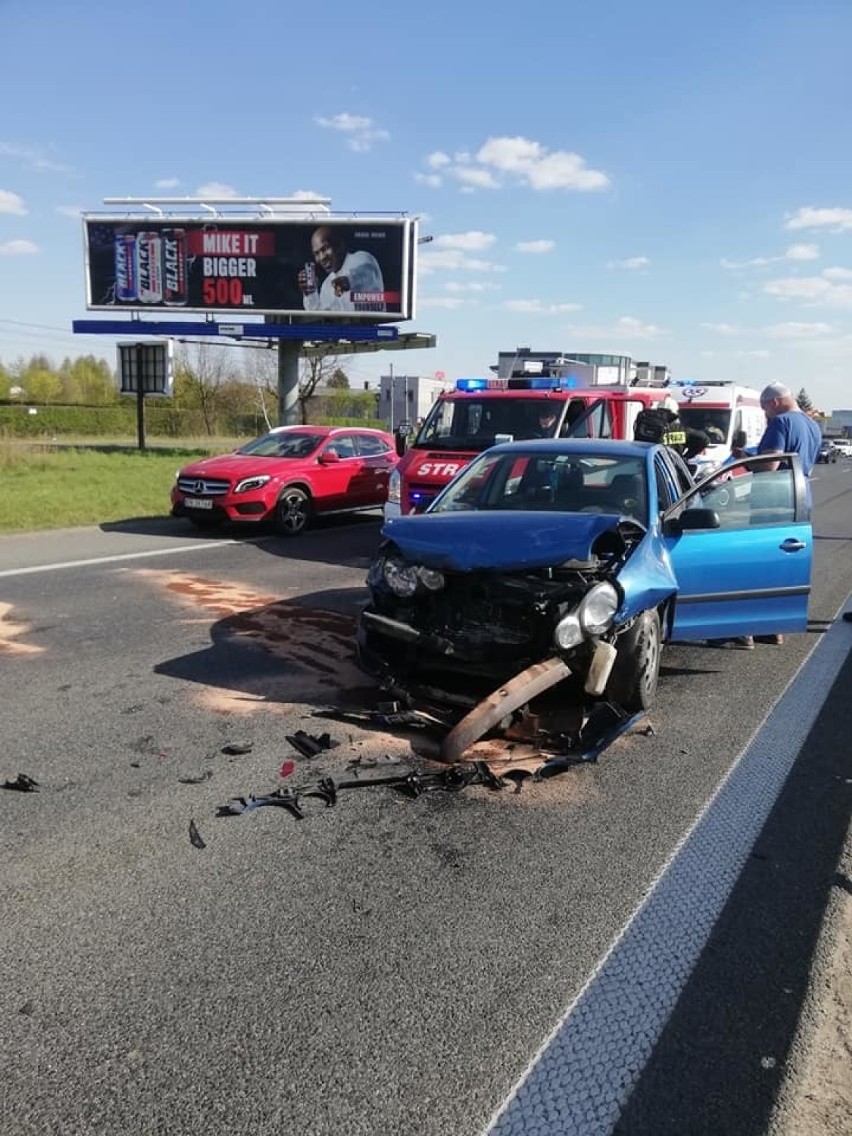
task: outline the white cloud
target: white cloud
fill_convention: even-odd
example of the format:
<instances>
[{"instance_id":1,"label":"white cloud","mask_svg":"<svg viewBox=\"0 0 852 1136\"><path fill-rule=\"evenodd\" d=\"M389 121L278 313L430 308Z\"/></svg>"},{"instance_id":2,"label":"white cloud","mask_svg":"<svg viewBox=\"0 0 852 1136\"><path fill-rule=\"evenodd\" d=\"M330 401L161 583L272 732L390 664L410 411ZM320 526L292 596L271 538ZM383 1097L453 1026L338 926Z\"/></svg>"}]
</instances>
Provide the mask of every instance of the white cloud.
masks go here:
<instances>
[{"instance_id":1,"label":"white cloud","mask_svg":"<svg viewBox=\"0 0 852 1136\"><path fill-rule=\"evenodd\" d=\"M799 208L795 213L787 215L784 227L789 230L824 228L839 232L847 231L852 229L852 209L839 207L827 208L819 208L808 206Z\"/></svg>"},{"instance_id":2,"label":"white cloud","mask_svg":"<svg viewBox=\"0 0 852 1136\"><path fill-rule=\"evenodd\" d=\"M607 263L607 269L640 270L650 266L650 258L643 256L638 256L620 260L612 260Z\"/></svg>"},{"instance_id":3,"label":"white cloud","mask_svg":"<svg viewBox=\"0 0 852 1136\"><path fill-rule=\"evenodd\" d=\"M0 142L0 157L9 157L23 166L43 172L71 172L71 167L58 163L47 157L43 151L39 148Z\"/></svg>"},{"instance_id":4,"label":"white cloud","mask_svg":"<svg viewBox=\"0 0 852 1136\"><path fill-rule=\"evenodd\" d=\"M831 267L824 270L821 275L825 278L832 281L852 281L852 270L839 267Z\"/></svg>"},{"instance_id":5,"label":"white cloud","mask_svg":"<svg viewBox=\"0 0 852 1136\"><path fill-rule=\"evenodd\" d=\"M488 139L476 154L476 162L512 176L536 190L567 189L582 191L602 189L609 185L609 178L605 173L588 168L584 159L576 153L562 150L550 151L540 143L521 137L498 137Z\"/></svg>"},{"instance_id":6,"label":"white cloud","mask_svg":"<svg viewBox=\"0 0 852 1136\"><path fill-rule=\"evenodd\" d=\"M478 272L506 272L506 267L484 259L469 256L460 248L448 248L439 251L424 251L420 253L418 260L418 269L421 274L426 275L438 270L462 270Z\"/></svg>"},{"instance_id":7,"label":"white cloud","mask_svg":"<svg viewBox=\"0 0 852 1136\"><path fill-rule=\"evenodd\" d=\"M788 321L788 322L771 325L764 328L764 333L769 337L775 339L800 339L817 338L837 333L833 325L823 322L816 322L810 323L806 322Z\"/></svg>"},{"instance_id":8,"label":"white cloud","mask_svg":"<svg viewBox=\"0 0 852 1136\"><path fill-rule=\"evenodd\" d=\"M799 262L817 259L820 255L818 246L814 244L797 244L789 247L783 254L769 257L761 256L741 261L734 261L723 257L720 262L722 267L731 270L739 270L766 266L787 261Z\"/></svg>"},{"instance_id":9,"label":"white cloud","mask_svg":"<svg viewBox=\"0 0 852 1136\"><path fill-rule=\"evenodd\" d=\"M820 254L818 246L814 244L796 244L789 247L784 254L784 259L792 261L804 261L818 259Z\"/></svg>"},{"instance_id":10,"label":"white cloud","mask_svg":"<svg viewBox=\"0 0 852 1136\"><path fill-rule=\"evenodd\" d=\"M822 275L815 277L790 277L776 279L765 284L764 292L781 300L798 301L808 306L822 306L847 309L852 307L852 285L842 269L828 269ZM845 282L837 283L838 279Z\"/></svg>"},{"instance_id":11,"label":"white cloud","mask_svg":"<svg viewBox=\"0 0 852 1136\"><path fill-rule=\"evenodd\" d=\"M241 196L236 189L226 184L213 181L202 185L197 188L195 196L203 198L206 197L220 199L227 199Z\"/></svg>"},{"instance_id":12,"label":"white cloud","mask_svg":"<svg viewBox=\"0 0 852 1136\"><path fill-rule=\"evenodd\" d=\"M419 172L414 172L414 180L420 184L435 188L440 187L443 183L441 177L435 174L426 174Z\"/></svg>"},{"instance_id":13,"label":"white cloud","mask_svg":"<svg viewBox=\"0 0 852 1136\"><path fill-rule=\"evenodd\" d=\"M365 152L371 149L374 143L388 140L390 136L387 130L377 127L372 119L364 116L354 115L344 112L330 118L324 117L315 118L317 124L327 129L335 130L345 135L350 149L357 152Z\"/></svg>"},{"instance_id":14,"label":"white cloud","mask_svg":"<svg viewBox=\"0 0 852 1136\"><path fill-rule=\"evenodd\" d=\"M61 205L56 207L55 212L60 215L75 219L79 219L84 211L84 207L80 206Z\"/></svg>"},{"instance_id":15,"label":"white cloud","mask_svg":"<svg viewBox=\"0 0 852 1136\"><path fill-rule=\"evenodd\" d=\"M734 353L735 357L742 358L754 358L763 359L771 357L771 351L764 349L754 349L752 350L748 350L738 351Z\"/></svg>"},{"instance_id":16,"label":"white cloud","mask_svg":"<svg viewBox=\"0 0 852 1136\"><path fill-rule=\"evenodd\" d=\"M328 195L314 190L304 189L298 189L289 195L293 200L302 201L308 201L313 202L324 201L328 199Z\"/></svg>"},{"instance_id":17,"label":"white cloud","mask_svg":"<svg viewBox=\"0 0 852 1136\"><path fill-rule=\"evenodd\" d=\"M540 300L519 300L504 300L503 307L507 310L515 313L532 314L559 314L578 311L582 309L582 305L575 303L545 303Z\"/></svg>"},{"instance_id":18,"label":"white cloud","mask_svg":"<svg viewBox=\"0 0 852 1136\"><path fill-rule=\"evenodd\" d=\"M483 251L493 246L496 241L496 235L477 230L470 230L465 232L440 235L434 238L433 244L435 248L462 250L468 252Z\"/></svg>"},{"instance_id":19,"label":"white cloud","mask_svg":"<svg viewBox=\"0 0 852 1136\"><path fill-rule=\"evenodd\" d=\"M644 322L635 317L629 316L622 316L611 324L602 325L576 326L572 327L572 334L588 339L607 340L615 340L623 343L639 339L644 340L656 339L666 334L665 330L655 325Z\"/></svg>"},{"instance_id":20,"label":"white cloud","mask_svg":"<svg viewBox=\"0 0 852 1136\"><path fill-rule=\"evenodd\" d=\"M472 301L456 297L419 297L417 301L418 307L431 308L438 308L452 310L456 310L472 303Z\"/></svg>"},{"instance_id":21,"label":"white cloud","mask_svg":"<svg viewBox=\"0 0 852 1136\"><path fill-rule=\"evenodd\" d=\"M536 240L522 241L518 242L515 246L516 251L532 254L541 254L553 251L556 246L556 241L549 239L534 239Z\"/></svg>"},{"instance_id":22,"label":"white cloud","mask_svg":"<svg viewBox=\"0 0 852 1136\"><path fill-rule=\"evenodd\" d=\"M457 293L468 292L482 292L499 290L499 285L486 281L473 281L465 282L449 281L444 286L446 291Z\"/></svg>"},{"instance_id":23,"label":"white cloud","mask_svg":"<svg viewBox=\"0 0 852 1136\"><path fill-rule=\"evenodd\" d=\"M0 245L0 255L9 256L37 254L40 251L37 245L28 240L22 239L16 239Z\"/></svg>"},{"instance_id":24,"label":"white cloud","mask_svg":"<svg viewBox=\"0 0 852 1136\"><path fill-rule=\"evenodd\" d=\"M714 332L718 334L727 336L736 335L741 333L741 328L736 325L723 322L716 323L712 322L703 322L700 326L706 329Z\"/></svg>"},{"instance_id":25,"label":"white cloud","mask_svg":"<svg viewBox=\"0 0 852 1136\"><path fill-rule=\"evenodd\" d=\"M483 188L487 189L498 188L500 184L489 170L471 166L457 166L450 172L465 188Z\"/></svg>"},{"instance_id":26,"label":"white cloud","mask_svg":"<svg viewBox=\"0 0 852 1136\"><path fill-rule=\"evenodd\" d=\"M27 214L27 210L21 197L12 191L0 190L0 214L14 214L23 216Z\"/></svg>"},{"instance_id":27,"label":"white cloud","mask_svg":"<svg viewBox=\"0 0 852 1136\"><path fill-rule=\"evenodd\" d=\"M551 151L538 142L521 137L491 137L474 153L468 150L457 151L452 155L437 150L426 157L426 165L436 173L415 175L421 183L436 186L441 184L444 176L449 176L459 183L463 192L471 192L477 189L496 189L508 184L520 184L539 191L558 189L588 191L605 189L611 182L604 172L589 168L582 156L570 151L557 150Z\"/></svg>"},{"instance_id":28,"label":"white cloud","mask_svg":"<svg viewBox=\"0 0 852 1136\"><path fill-rule=\"evenodd\" d=\"M154 188L165 190L176 189L180 184L180 179L173 177L158 179L154 182Z\"/></svg>"}]
</instances>

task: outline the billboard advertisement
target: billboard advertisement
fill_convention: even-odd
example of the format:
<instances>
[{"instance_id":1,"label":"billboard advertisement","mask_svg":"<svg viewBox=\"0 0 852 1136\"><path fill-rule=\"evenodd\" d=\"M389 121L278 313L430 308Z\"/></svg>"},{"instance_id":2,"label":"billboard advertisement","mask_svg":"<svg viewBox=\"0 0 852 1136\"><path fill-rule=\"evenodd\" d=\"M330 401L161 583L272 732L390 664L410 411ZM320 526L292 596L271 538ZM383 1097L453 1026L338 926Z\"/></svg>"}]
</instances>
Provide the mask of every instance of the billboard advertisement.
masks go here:
<instances>
[{"instance_id":1,"label":"billboard advertisement","mask_svg":"<svg viewBox=\"0 0 852 1136\"><path fill-rule=\"evenodd\" d=\"M248 313L375 322L409 319L414 316L414 263L418 229L414 219L397 217L336 220L250 219L121 218L90 215L84 218L87 306L91 310L166 311L175 316L179 311Z\"/></svg>"}]
</instances>

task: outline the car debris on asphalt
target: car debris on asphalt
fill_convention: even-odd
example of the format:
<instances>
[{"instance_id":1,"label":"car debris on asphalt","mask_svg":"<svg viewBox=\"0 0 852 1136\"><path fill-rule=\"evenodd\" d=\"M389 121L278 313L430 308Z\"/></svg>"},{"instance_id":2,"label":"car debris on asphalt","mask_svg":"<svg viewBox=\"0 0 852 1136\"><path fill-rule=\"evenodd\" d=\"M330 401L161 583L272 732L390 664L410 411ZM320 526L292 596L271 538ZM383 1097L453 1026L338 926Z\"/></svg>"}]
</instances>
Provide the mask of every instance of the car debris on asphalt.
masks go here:
<instances>
[{"instance_id":1,"label":"car debris on asphalt","mask_svg":"<svg viewBox=\"0 0 852 1136\"><path fill-rule=\"evenodd\" d=\"M22 792L37 792L39 789L39 783L28 775L23 773L18 773L17 777L13 780L6 780L0 787L6 790Z\"/></svg>"}]
</instances>

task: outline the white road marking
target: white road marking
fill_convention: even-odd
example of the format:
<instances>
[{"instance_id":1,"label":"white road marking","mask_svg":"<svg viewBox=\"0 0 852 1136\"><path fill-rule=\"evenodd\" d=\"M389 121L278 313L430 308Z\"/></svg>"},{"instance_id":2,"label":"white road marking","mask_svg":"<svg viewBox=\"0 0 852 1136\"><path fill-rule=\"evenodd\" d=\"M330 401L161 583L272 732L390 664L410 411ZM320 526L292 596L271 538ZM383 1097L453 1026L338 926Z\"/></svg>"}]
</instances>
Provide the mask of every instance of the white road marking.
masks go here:
<instances>
[{"instance_id":1,"label":"white road marking","mask_svg":"<svg viewBox=\"0 0 852 1136\"><path fill-rule=\"evenodd\" d=\"M609 1136L657 1041L799 753L852 646L852 625L843 621L838 617L799 669L665 865L650 890L488 1124L485 1136Z\"/></svg>"},{"instance_id":2,"label":"white road marking","mask_svg":"<svg viewBox=\"0 0 852 1136\"><path fill-rule=\"evenodd\" d=\"M0 578L34 574L59 570L114 563L132 560L178 554L184 552L214 549L249 542L232 540L222 540L214 542L177 546L170 548L136 552L86 559L38 565L14 569L0 570Z\"/></svg>"}]
</instances>

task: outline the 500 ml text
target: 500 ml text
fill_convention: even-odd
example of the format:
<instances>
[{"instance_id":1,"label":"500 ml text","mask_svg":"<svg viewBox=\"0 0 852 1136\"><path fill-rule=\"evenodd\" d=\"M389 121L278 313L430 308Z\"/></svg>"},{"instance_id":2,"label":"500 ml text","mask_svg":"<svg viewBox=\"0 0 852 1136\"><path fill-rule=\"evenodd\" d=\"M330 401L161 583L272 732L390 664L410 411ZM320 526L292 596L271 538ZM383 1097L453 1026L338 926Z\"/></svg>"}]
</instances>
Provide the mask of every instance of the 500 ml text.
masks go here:
<instances>
[{"instance_id":1,"label":"500 ml text","mask_svg":"<svg viewBox=\"0 0 852 1136\"><path fill-rule=\"evenodd\" d=\"M202 285L202 297L204 306L225 307L252 306L254 302L252 296L244 293L242 281L238 278L218 277L220 278L204 278Z\"/></svg>"}]
</instances>

